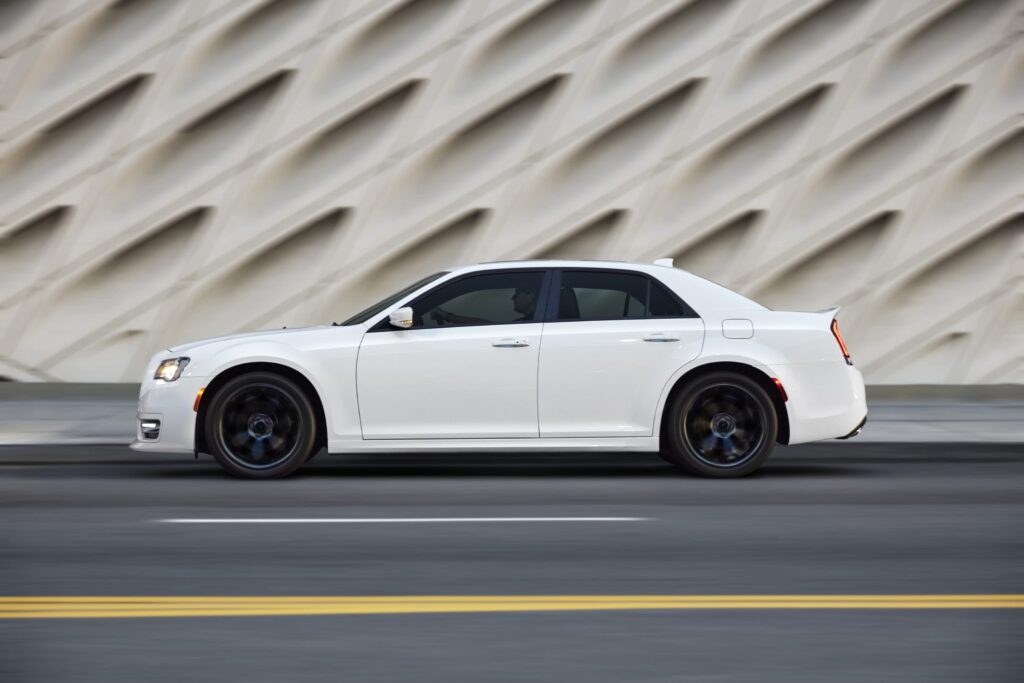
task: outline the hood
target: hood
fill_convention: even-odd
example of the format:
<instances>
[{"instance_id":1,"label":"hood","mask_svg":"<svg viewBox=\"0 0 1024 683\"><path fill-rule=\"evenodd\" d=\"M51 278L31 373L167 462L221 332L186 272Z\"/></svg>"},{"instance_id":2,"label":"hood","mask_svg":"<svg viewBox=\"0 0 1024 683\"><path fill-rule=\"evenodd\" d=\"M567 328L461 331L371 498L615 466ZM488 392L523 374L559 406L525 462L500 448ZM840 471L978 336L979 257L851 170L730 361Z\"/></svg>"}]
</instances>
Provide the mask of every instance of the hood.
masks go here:
<instances>
[{"instance_id":1,"label":"hood","mask_svg":"<svg viewBox=\"0 0 1024 683\"><path fill-rule=\"evenodd\" d=\"M284 340L291 336L329 328L328 324L315 326L257 331L208 338L176 345L168 348L169 352L175 354L186 353L196 348L230 341L248 341L254 339L271 340L276 337Z\"/></svg>"}]
</instances>

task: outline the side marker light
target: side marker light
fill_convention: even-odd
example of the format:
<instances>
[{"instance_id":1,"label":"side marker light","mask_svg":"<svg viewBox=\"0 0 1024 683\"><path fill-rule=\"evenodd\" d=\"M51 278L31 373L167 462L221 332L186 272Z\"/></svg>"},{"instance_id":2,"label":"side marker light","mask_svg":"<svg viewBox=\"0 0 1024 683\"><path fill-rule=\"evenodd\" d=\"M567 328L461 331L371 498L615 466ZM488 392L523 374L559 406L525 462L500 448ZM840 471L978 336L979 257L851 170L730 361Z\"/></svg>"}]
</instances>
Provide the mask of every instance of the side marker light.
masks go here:
<instances>
[{"instance_id":1,"label":"side marker light","mask_svg":"<svg viewBox=\"0 0 1024 683\"><path fill-rule=\"evenodd\" d=\"M775 384L779 392L781 397L784 402L788 402L788 396L786 392L780 379L776 378L772 378L773 383Z\"/></svg>"}]
</instances>

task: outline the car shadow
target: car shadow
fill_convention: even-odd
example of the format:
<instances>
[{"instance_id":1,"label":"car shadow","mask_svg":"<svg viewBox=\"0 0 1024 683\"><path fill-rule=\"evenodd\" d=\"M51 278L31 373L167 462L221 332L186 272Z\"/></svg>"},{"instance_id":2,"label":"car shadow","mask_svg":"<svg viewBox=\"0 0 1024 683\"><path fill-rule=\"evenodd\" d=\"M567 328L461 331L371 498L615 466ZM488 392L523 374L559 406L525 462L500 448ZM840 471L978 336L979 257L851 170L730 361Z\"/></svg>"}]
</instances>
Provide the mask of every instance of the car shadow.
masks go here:
<instances>
[{"instance_id":1,"label":"car shadow","mask_svg":"<svg viewBox=\"0 0 1024 683\"><path fill-rule=\"evenodd\" d=\"M292 478L346 477L351 478L449 477L484 478L490 477L699 479L674 467L653 453L583 453L561 452L499 453L492 452L355 454L329 455L321 451L312 462L307 463ZM197 461L186 455L179 456L139 454L120 446L92 446L24 447L0 447L0 470L21 476L66 477L96 474L102 470L103 476L180 479L235 479L222 470L210 455L201 455ZM878 461L865 461L856 457L844 459L812 453L789 454L787 448L780 448L752 478L870 476Z\"/></svg>"},{"instance_id":2,"label":"car shadow","mask_svg":"<svg viewBox=\"0 0 1024 683\"><path fill-rule=\"evenodd\" d=\"M697 478L665 462L655 455L642 453L539 453L521 454L483 452L451 454L388 454L329 456L322 454L292 477L442 477L631 478ZM869 475L863 467L850 467L835 463L774 462L770 459L762 469L750 476L758 478Z\"/></svg>"}]
</instances>

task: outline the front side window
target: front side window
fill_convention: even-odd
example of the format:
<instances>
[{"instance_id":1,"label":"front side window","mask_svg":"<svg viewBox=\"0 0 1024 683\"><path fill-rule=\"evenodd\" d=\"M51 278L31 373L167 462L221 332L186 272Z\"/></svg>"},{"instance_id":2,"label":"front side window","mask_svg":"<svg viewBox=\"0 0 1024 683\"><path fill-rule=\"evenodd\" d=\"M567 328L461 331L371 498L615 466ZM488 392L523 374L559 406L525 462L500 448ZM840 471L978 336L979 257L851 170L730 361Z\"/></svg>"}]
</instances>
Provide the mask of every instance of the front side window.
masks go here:
<instances>
[{"instance_id":1,"label":"front side window","mask_svg":"<svg viewBox=\"0 0 1024 683\"><path fill-rule=\"evenodd\" d=\"M433 281L449 273L446 271L442 271L431 275L418 281L369 307L339 324L346 326L364 323L368 320L405 297Z\"/></svg>"},{"instance_id":2,"label":"front side window","mask_svg":"<svg viewBox=\"0 0 1024 683\"><path fill-rule=\"evenodd\" d=\"M540 271L520 271L514 272L488 273L466 277L440 286L410 304L413 309L414 328L427 328L503 324L539 321L539 302L544 273Z\"/></svg>"}]
</instances>

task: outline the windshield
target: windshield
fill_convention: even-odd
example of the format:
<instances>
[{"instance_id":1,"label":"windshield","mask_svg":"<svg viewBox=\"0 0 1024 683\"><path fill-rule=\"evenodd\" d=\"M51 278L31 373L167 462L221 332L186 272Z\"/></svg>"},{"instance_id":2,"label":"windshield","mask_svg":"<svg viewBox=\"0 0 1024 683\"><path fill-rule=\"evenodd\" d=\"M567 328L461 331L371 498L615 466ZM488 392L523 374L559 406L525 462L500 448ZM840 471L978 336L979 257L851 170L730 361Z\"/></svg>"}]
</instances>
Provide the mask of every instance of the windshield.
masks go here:
<instances>
[{"instance_id":1,"label":"windshield","mask_svg":"<svg viewBox=\"0 0 1024 683\"><path fill-rule=\"evenodd\" d=\"M435 280L449 273L448 271L440 271L420 280L392 295L382 300L339 324L344 326L360 324L365 322L379 313L413 292Z\"/></svg>"}]
</instances>

